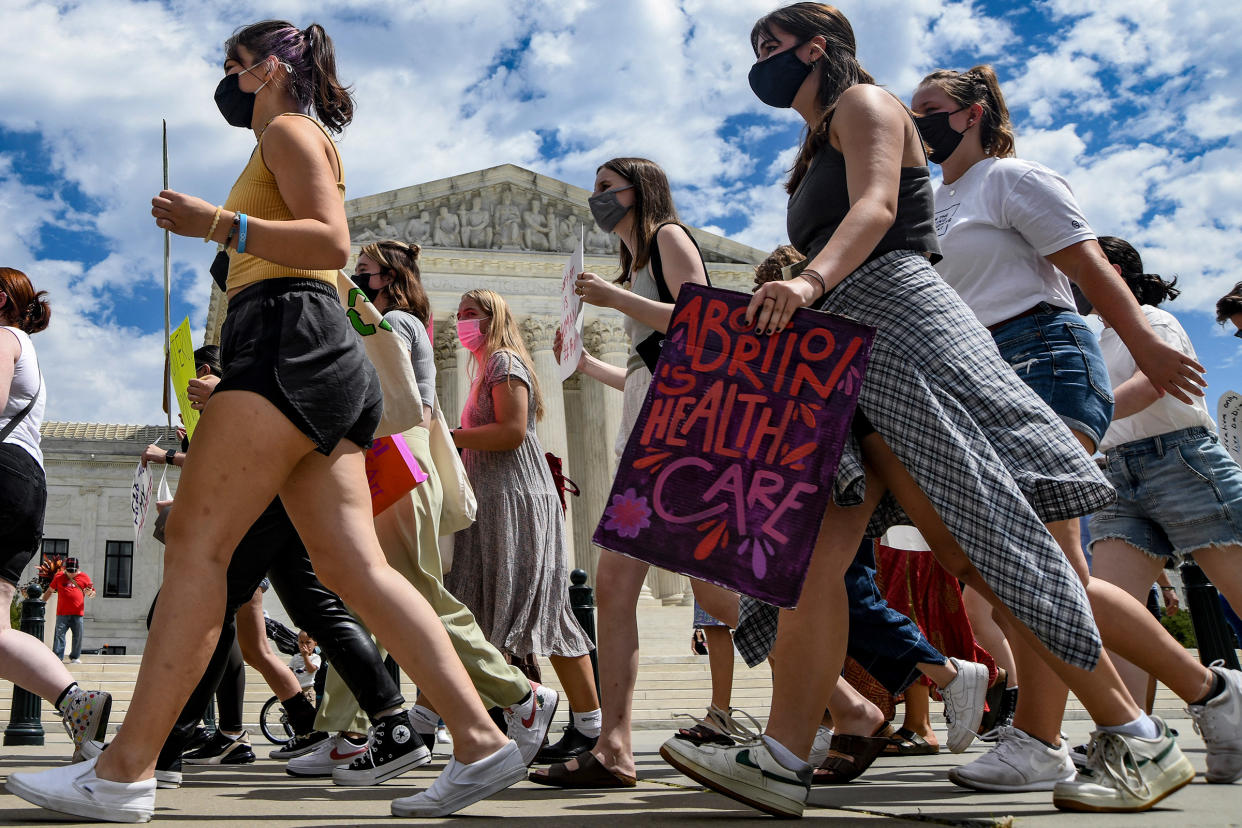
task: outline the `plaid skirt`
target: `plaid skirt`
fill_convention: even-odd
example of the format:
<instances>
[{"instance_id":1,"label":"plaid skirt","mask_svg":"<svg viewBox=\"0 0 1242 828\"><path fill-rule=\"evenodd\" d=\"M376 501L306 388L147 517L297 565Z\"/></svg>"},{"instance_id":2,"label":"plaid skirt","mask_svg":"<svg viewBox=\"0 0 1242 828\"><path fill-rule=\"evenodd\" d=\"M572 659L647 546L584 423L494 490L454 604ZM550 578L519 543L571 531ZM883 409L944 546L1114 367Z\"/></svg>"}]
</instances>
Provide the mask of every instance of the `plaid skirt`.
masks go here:
<instances>
[{"instance_id":1,"label":"plaid skirt","mask_svg":"<svg viewBox=\"0 0 1242 828\"><path fill-rule=\"evenodd\" d=\"M1061 420L1002 360L991 335L922 255L897 250L871 261L850 275L823 299L818 308L877 328L858 407L911 474L982 577L1011 611L1060 659L1079 668L1094 669L1102 646L1083 586L1044 524L1090 514L1113 501L1116 493ZM752 667L766 658L776 637L778 609L744 596L734 642ZM842 506L858 505L863 499L864 473L859 444L851 433L841 458L833 492L834 502ZM879 538L890 526L911 524L890 492L875 509L866 536Z\"/></svg>"}]
</instances>

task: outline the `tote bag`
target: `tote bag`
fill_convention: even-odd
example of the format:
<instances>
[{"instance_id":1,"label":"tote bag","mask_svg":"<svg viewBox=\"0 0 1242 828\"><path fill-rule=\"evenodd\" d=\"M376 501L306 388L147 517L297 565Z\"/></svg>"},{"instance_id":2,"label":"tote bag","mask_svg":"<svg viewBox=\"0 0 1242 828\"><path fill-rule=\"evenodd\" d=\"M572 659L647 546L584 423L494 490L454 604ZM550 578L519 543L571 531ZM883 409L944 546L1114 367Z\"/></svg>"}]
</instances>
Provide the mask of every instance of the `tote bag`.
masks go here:
<instances>
[{"instance_id":1,"label":"tote bag","mask_svg":"<svg viewBox=\"0 0 1242 828\"><path fill-rule=\"evenodd\" d=\"M378 438L401 433L421 423L423 402L419 392L408 349L403 341L384 320L382 314L342 272L338 270L336 282L339 297L351 324L361 337L367 354L377 371L383 395L383 411L381 420L374 436Z\"/></svg>"},{"instance_id":2,"label":"tote bag","mask_svg":"<svg viewBox=\"0 0 1242 828\"><path fill-rule=\"evenodd\" d=\"M477 502L465 469L451 435L437 398L434 404L429 443L433 462L443 490L443 500L438 535L447 536L466 528L474 522L477 512Z\"/></svg>"}]
</instances>

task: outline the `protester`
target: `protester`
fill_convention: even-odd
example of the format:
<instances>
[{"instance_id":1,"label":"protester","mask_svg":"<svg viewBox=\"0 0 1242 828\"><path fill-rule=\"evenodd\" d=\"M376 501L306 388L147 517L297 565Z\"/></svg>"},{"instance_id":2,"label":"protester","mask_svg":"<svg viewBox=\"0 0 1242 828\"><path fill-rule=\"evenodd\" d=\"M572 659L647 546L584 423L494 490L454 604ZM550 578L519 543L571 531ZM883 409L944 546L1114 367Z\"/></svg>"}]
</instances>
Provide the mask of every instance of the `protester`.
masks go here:
<instances>
[{"instance_id":1,"label":"protester","mask_svg":"<svg viewBox=\"0 0 1242 828\"><path fill-rule=\"evenodd\" d=\"M96 591L90 576L79 569L79 560L75 557L67 557L64 562L64 568L55 575L44 592L41 599L46 602L53 592L57 595L57 610L52 649L58 659L63 659L66 645L66 633L71 632L73 641L69 661L74 664L81 664L80 656L82 651L84 631L85 599L95 597Z\"/></svg>"},{"instance_id":2,"label":"protester","mask_svg":"<svg viewBox=\"0 0 1242 828\"><path fill-rule=\"evenodd\" d=\"M1242 500L1242 470L1220 443L1215 425L1201 396L1188 405L1154 387L1108 321L1100 342L1117 401L1113 419L1099 446L1106 459L1106 476L1119 493L1116 502L1091 516L1092 576L1116 585L1141 602L1163 571L1163 563L1191 555L1224 597L1242 605L1242 517L1234 511ZM1188 710L1206 744L1207 781L1229 783L1242 778L1242 673L1219 664L1203 668L1188 651L1178 648L1176 668L1165 670L1159 677L1189 705ZM1158 306L1179 296L1175 281L1145 272L1140 254L1124 239L1106 236L1099 239L1109 262L1132 292L1156 335L1191 359L1197 359L1192 343L1175 316ZM1120 658L1117 665L1137 703L1145 702L1148 679L1147 672Z\"/></svg>"},{"instance_id":3,"label":"protester","mask_svg":"<svg viewBox=\"0 0 1242 828\"><path fill-rule=\"evenodd\" d=\"M316 23L303 30L282 21L267 21L242 28L230 39L216 103L229 124L254 130L258 145L223 208L171 190L154 197L152 212L160 229L226 244L231 256L226 284L230 307L221 337L225 374L198 422L196 452L181 474L177 504L167 520L164 587L131 704L143 717L129 720L105 753L81 767L9 776L7 789L37 804L92 819L149 819L154 809L156 755L219 635L224 606L226 565L239 540L278 494L305 543L320 578L360 612L434 701L454 734L454 758L427 791L392 803L395 815L444 816L518 781L526 773L520 754L488 718L440 623L421 596L385 562L374 532L363 454L380 420L382 401L377 375L340 306L334 281L349 255L349 238L343 202L344 178L336 148L324 127L303 112L312 109L330 130L339 131L353 118L352 96L336 79L332 42Z\"/></svg>"},{"instance_id":4,"label":"protester","mask_svg":"<svg viewBox=\"0 0 1242 828\"><path fill-rule=\"evenodd\" d=\"M305 630L299 630L298 637L298 653L291 657L288 667L294 674L299 683L301 691L310 703L314 704L314 687L317 674L323 663L316 642Z\"/></svg>"},{"instance_id":5,"label":"protester","mask_svg":"<svg viewBox=\"0 0 1242 828\"><path fill-rule=\"evenodd\" d=\"M1202 365L1156 336L1124 282L1112 271L1065 181L1042 166L1016 159L1012 126L996 76L989 66L979 66L962 73L942 69L925 77L911 102L933 158L942 168L945 183L935 192L944 257L936 266L993 335L1002 356L1059 416L1080 444L1090 452L1097 448L1112 414L1112 398L1098 341L1078 315L1071 281L1128 344L1139 363L1162 390L1187 403L1200 395ZM1000 731L994 751L950 773L955 783L986 790L1055 790L1055 798L1089 808L1108 799L1118 807L1143 801L1119 788L1117 796L1101 798L1087 786L1073 782L1075 768L1059 735L1068 689L1056 678L1055 668L1016 636L1007 635L1022 682L1039 690L1019 697L1013 727ZM1173 687L1203 676L1175 639L1136 600L1107 582L1090 578L1075 519L1049 522L1049 529L1084 583L1106 647L1140 664ZM1127 698L1123 706L1137 715L1118 730L1104 727L1099 733L1119 733L1124 737L1115 750L1139 756L1162 749L1164 726ZM1111 685L1113 678L1098 674L1099 687Z\"/></svg>"},{"instance_id":6,"label":"protester","mask_svg":"<svg viewBox=\"0 0 1242 828\"><path fill-rule=\"evenodd\" d=\"M0 606L11 607L23 569L40 549L47 493L39 431L46 405L47 393L31 335L45 330L52 314L44 291L36 292L25 272L0 266ZM106 731L111 705L110 693L82 690L62 663L64 642L61 630L60 652L53 654L42 641L12 627L7 610L0 619L0 676L40 696L56 707L74 744L75 759L82 743L99 738ZM82 603L82 590L75 580L71 595ZM75 631L75 658L81 647ZM68 605L69 597L59 603Z\"/></svg>"},{"instance_id":7,"label":"protester","mask_svg":"<svg viewBox=\"0 0 1242 828\"><path fill-rule=\"evenodd\" d=\"M474 378L462 415L462 427L451 431L479 502L476 523L454 535L454 563L444 585L471 610L491 644L513 659L548 656L572 708L574 729L589 740L599 736L601 714L590 654L593 645L570 610L568 587L568 554L564 514L552 473L535 431L544 411L543 392L509 306L501 296L489 290L474 290L463 295L458 306L457 331L462 347L471 353Z\"/></svg>"}]
</instances>

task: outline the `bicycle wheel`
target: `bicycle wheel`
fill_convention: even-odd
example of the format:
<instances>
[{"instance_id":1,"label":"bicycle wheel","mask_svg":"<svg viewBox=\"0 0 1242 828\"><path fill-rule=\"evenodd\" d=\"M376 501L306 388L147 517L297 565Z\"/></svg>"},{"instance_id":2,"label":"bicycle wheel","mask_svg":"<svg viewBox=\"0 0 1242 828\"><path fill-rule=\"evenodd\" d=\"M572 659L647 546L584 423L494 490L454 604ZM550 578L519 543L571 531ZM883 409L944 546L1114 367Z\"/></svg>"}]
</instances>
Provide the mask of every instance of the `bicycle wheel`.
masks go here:
<instances>
[{"instance_id":1,"label":"bicycle wheel","mask_svg":"<svg viewBox=\"0 0 1242 828\"><path fill-rule=\"evenodd\" d=\"M260 729L266 739L270 742L277 745L285 745L294 735L293 727L289 724L287 714L277 696L272 696L262 707L260 715Z\"/></svg>"}]
</instances>

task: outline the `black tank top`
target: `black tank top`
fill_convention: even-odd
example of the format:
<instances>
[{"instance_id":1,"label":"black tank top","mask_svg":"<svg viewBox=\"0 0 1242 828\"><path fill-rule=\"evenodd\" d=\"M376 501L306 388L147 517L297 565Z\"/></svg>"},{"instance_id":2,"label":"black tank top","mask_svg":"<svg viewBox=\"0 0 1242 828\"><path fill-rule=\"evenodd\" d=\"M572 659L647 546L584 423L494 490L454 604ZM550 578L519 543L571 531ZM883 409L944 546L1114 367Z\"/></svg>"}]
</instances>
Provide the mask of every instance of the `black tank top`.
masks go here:
<instances>
[{"instance_id":1,"label":"black tank top","mask_svg":"<svg viewBox=\"0 0 1242 828\"><path fill-rule=\"evenodd\" d=\"M827 142L815 156L795 192L789 198L787 212L787 230L791 243L810 260L823 249L850 209L844 156ZM893 250L908 250L928 254L933 265L942 258L934 224L934 199L928 166L901 167L896 217L892 225L868 257L867 262Z\"/></svg>"}]
</instances>

